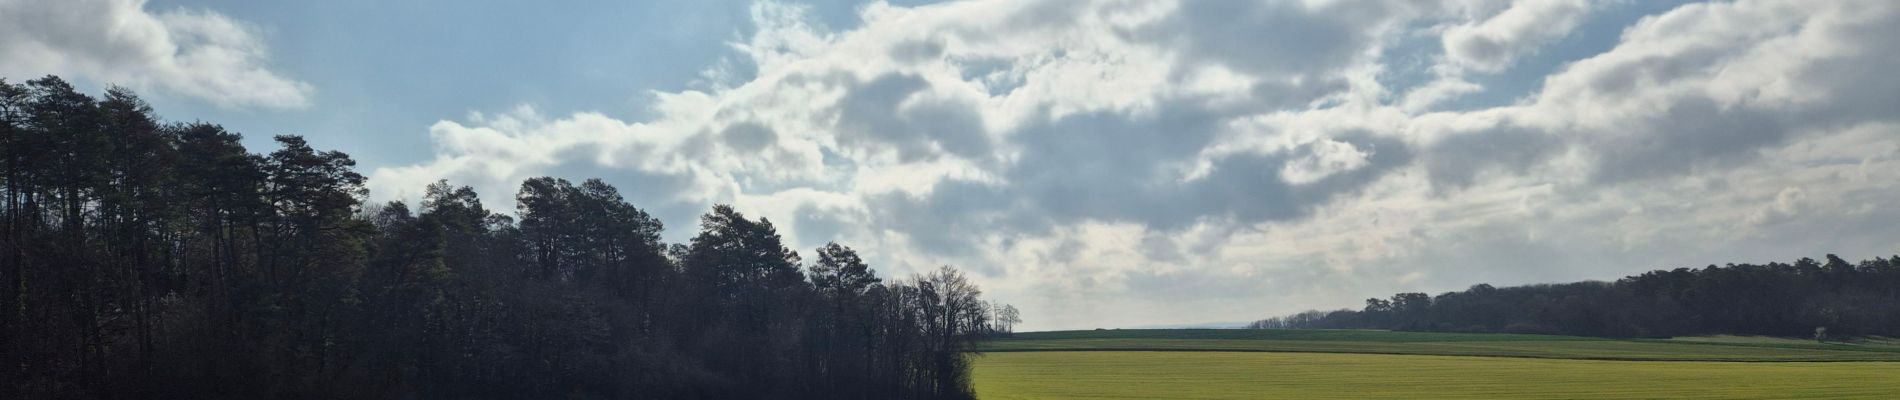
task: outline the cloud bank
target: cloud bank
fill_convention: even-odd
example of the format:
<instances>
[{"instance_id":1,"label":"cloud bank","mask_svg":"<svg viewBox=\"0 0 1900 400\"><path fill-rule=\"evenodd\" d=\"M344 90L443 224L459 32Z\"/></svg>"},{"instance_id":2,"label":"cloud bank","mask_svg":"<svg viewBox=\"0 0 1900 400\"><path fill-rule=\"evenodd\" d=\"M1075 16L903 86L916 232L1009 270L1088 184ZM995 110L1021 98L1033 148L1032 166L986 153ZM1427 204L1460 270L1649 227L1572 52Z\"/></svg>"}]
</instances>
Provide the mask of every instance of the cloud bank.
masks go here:
<instances>
[{"instance_id":1,"label":"cloud bank","mask_svg":"<svg viewBox=\"0 0 1900 400\"><path fill-rule=\"evenodd\" d=\"M709 69L700 90L653 93L652 117L631 122L592 112L548 116L530 106L439 121L427 129L435 144L433 161L374 170L371 188L382 199L414 199L435 178L473 185L493 204L508 204L522 178L603 176L673 226L668 239L687 238L696 214L718 201L773 219L804 250L833 239L859 248L889 276L951 263L971 271L993 297L1022 306L1028 330L1244 320L1313 307L1343 307L1398 290L1442 291L1482 282L1503 284L1611 278L1648 269L1841 253L1852 258L1900 251L1900 187L1900 84L1885 75L1900 59L1900 4L1879 0L1820 2L1751 0L1683 5L1657 14L1617 17L1626 3L1575 1L1342 2L1007 1L977 0L911 7L873 3L858 9L858 27L822 29L807 6L764 2L751 9L755 29L731 41L734 57ZM1568 61L1540 72L1530 92L1510 93L1478 83L1513 69L1594 18L1624 18L1615 45L1599 53L1555 54ZM1495 107L1456 110L1442 105L1471 95L1517 99Z\"/></svg>"},{"instance_id":2,"label":"cloud bank","mask_svg":"<svg viewBox=\"0 0 1900 400\"><path fill-rule=\"evenodd\" d=\"M155 89L200 99L223 108L297 109L307 107L314 90L309 84L281 76L267 67L268 50L255 27L211 11L184 9L148 11L145 0L72 0L62 1L0 0L0 76L32 78L52 73L142 89Z\"/></svg>"}]
</instances>

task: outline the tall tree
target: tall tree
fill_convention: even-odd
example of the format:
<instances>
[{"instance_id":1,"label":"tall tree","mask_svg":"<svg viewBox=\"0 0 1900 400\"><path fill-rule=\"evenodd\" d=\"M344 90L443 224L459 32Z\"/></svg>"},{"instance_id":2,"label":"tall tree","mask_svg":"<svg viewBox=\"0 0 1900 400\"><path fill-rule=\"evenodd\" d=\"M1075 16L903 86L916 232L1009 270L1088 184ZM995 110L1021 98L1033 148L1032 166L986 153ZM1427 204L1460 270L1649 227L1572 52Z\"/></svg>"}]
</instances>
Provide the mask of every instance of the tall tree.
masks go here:
<instances>
[{"instance_id":1,"label":"tall tree","mask_svg":"<svg viewBox=\"0 0 1900 400\"><path fill-rule=\"evenodd\" d=\"M177 222L176 195L170 190L173 184L168 173L177 156L150 106L129 90L113 86L99 104L104 123L103 129L111 138L106 163L106 175L98 208L101 222L107 232L103 242L109 254L110 273L111 309L131 314L140 377L149 378L153 345L153 319L162 276L169 269L167 264L173 254L164 235L166 226Z\"/></svg>"},{"instance_id":2,"label":"tall tree","mask_svg":"<svg viewBox=\"0 0 1900 400\"><path fill-rule=\"evenodd\" d=\"M751 221L727 205L715 205L712 211L701 218L701 233L692 239L690 252L685 261L686 277L694 289L694 298L701 302L702 322L693 327L709 332L697 345L710 354L709 365L717 370L728 371L742 381L749 382L747 394L756 396L775 391L794 391L799 384L790 373L803 356L795 344L802 341L800 327L787 317L803 312L809 290L798 265L800 257L782 244L780 235L768 220Z\"/></svg>"},{"instance_id":3,"label":"tall tree","mask_svg":"<svg viewBox=\"0 0 1900 400\"><path fill-rule=\"evenodd\" d=\"M317 149L300 136L276 136L278 148L264 156L245 150L241 135L209 123L165 123L131 91L115 87L96 100L54 76L16 85L0 79L0 190L4 190L0 211L0 397L7 398L812 398L969 398L965 354L974 340L1014 312L994 311L962 274L950 268L887 284L852 249L835 243L821 247L808 274L768 219L749 219L727 205L714 206L690 244L664 244L662 224L602 180L529 179L517 194L516 216L493 213L472 189L439 181L427 186L418 208L402 202L363 205L368 193L349 155Z\"/></svg>"}]
</instances>

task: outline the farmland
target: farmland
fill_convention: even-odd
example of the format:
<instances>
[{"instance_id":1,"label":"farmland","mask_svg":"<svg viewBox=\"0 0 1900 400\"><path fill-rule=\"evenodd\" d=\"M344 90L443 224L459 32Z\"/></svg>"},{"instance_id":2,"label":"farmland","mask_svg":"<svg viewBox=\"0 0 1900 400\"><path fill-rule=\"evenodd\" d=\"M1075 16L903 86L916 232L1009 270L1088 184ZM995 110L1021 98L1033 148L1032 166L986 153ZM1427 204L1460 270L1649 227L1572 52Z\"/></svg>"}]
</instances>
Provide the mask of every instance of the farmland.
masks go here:
<instances>
[{"instance_id":1,"label":"farmland","mask_svg":"<svg viewBox=\"0 0 1900 400\"><path fill-rule=\"evenodd\" d=\"M1029 333L984 344L987 353L977 358L973 379L982 399L1192 398L1197 399L1286 398L1746 398L1779 397L1881 398L1900 392L1900 361L1900 347L1883 340L1828 344L1772 338L1725 337L1660 340L1620 340L1560 336L1389 332L1379 331L1161 330L1115 330Z\"/></svg>"}]
</instances>

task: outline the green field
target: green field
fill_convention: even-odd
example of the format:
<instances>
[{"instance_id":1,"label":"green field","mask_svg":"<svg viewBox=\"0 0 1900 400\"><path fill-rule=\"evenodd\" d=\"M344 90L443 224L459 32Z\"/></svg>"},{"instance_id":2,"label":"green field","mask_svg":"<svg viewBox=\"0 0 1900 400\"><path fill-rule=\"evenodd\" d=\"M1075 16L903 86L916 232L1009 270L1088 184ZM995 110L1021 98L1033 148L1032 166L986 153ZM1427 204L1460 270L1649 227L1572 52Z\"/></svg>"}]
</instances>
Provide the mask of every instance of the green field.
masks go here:
<instances>
[{"instance_id":1,"label":"green field","mask_svg":"<svg viewBox=\"0 0 1900 400\"><path fill-rule=\"evenodd\" d=\"M1547 335L1481 334L1336 330L1159 329L1145 330L1068 331L1023 333L1015 337L986 341L979 349L988 352L1055 351L1203 351L1335 353L1474 356L1629 361L1900 361L1900 345L1887 341L1859 343L1820 343L1770 338L1727 337L1660 340L1648 339L1627 340Z\"/></svg>"},{"instance_id":2,"label":"green field","mask_svg":"<svg viewBox=\"0 0 1900 400\"><path fill-rule=\"evenodd\" d=\"M1897 398L1900 390L1900 344L1882 340L1827 344L1776 338L1721 337L1656 340L1620 340L1559 336L1311 330L1113 330L1027 333L985 343L974 372L975 386L981 399L1247 399L1270 398Z\"/></svg>"}]
</instances>

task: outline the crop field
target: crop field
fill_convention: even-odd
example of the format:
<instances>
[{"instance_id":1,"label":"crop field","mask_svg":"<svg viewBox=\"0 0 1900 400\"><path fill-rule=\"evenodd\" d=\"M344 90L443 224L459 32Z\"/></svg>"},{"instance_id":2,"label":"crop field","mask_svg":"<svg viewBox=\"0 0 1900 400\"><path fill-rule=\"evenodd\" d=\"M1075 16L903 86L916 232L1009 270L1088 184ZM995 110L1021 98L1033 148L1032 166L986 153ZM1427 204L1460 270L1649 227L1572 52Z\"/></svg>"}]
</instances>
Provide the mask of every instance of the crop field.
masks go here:
<instances>
[{"instance_id":1,"label":"crop field","mask_svg":"<svg viewBox=\"0 0 1900 400\"><path fill-rule=\"evenodd\" d=\"M1889 340L1823 344L1789 339L1726 337L1655 340L1619 340L1559 336L1425 333L1370 331L1170 330L1119 330L1028 333L984 344L986 353L975 359L974 384L981 399L1229 399L1300 398L1893 398L1900 393L1900 346Z\"/></svg>"}]
</instances>

